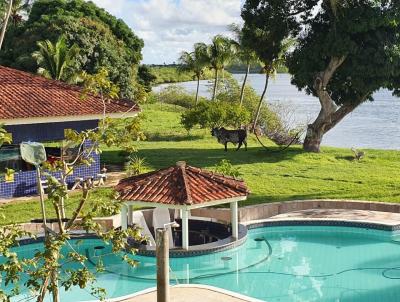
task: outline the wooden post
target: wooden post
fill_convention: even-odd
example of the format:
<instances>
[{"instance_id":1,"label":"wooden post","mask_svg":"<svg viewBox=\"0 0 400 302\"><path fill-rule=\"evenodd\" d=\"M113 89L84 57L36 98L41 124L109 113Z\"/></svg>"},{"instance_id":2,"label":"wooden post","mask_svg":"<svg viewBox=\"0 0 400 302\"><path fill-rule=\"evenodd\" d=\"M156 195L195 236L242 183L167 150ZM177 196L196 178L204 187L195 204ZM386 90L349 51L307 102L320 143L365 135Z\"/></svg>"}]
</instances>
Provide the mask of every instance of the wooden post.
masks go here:
<instances>
[{"instance_id":1,"label":"wooden post","mask_svg":"<svg viewBox=\"0 0 400 302\"><path fill-rule=\"evenodd\" d=\"M36 166L37 174L37 187L38 193L40 197L40 201L42 214L43 226L45 236L45 240L48 234L46 217L45 202L44 204L45 200L44 192L41 179L41 175L40 166L38 165Z\"/></svg>"},{"instance_id":2,"label":"wooden post","mask_svg":"<svg viewBox=\"0 0 400 302\"><path fill-rule=\"evenodd\" d=\"M128 205L128 216L127 220L128 218L127 222L128 220L128 225L132 225L133 223L132 219L133 217L132 218L133 211L133 207L132 205Z\"/></svg>"},{"instance_id":3,"label":"wooden post","mask_svg":"<svg viewBox=\"0 0 400 302\"><path fill-rule=\"evenodd\" d=\"M157 302L169 302L169 238L168 229L164 228L160 228L156 230L156 246L157 268Z\"/></svg>"},{"instance_id":4,"label":"wooden post","mask_svg":"<svg viewBox=\"0 0 400 302\"><path fill-rule=\"evenodd\" d=\"M128 223L127 222L127 207L124 203L121 208L121 228L122 230L126 230L127 228Z\"/></svg>"},{"instance_id":5,"label":"wooden post","mask_svg":"<svg viewBox=\"0 0 400 302\"><path fill-rule=\"evenodd\" d=\"M231 217L232 235L232 236L234 239L238 239L238 205L237 201L235 201L230 203Z\"/></svg>"},{"instance_id":6,"label":"wooden post","mask_svg":"<svg viewBox=\"0 0 400 302\"><path fill-rule=\"evenodd\" d=\"M188 250L189 248L189 222L188 224L189 216L189 211L185 209L183 209L182 212L182 247L184 250Z\"/></svg>"}]
</instances>

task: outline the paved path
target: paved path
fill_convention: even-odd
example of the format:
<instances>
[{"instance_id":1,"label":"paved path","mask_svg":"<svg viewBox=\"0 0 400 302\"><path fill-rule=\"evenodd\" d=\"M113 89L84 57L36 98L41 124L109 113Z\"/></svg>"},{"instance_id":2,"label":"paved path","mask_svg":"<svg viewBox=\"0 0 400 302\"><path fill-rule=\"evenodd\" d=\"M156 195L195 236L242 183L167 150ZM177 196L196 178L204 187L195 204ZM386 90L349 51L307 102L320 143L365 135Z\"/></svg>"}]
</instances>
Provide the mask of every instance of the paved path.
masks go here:
<instances>
[{"instance_id":1,"label":"paved path","mask_svg":"<svg viewBox=\"0 0 400 302\"><path fill-rule=\"evenodd\" d=\"M234 297L233 295L225 292L219 292L217 289L193 286L186 286L182 287L172 287L171 289L170 302L231 302L257 301L257 300L249 298L247 299L243 296ZM156 292L154 291L136 297L125 300L122 302L156 302Z\"/></svg>"},{"instance_id":2,"label":"paved path","mask_svg":"<svg viewBox=\"0 0 400 302\"><path fill-rule=\"evenodd\" d=\"M304 210L291 212L274 216L269 218L261 221L283 221L292 220L296 221L315 220L326 220L349 221L367 222L371 223L382 224L390 226L395 226L400 225L400 213L383 212L375 211L362 210L348 209L310 209ZM245 224L255 223L258 221L250 221Z\"/></svg>"}]
</instances>

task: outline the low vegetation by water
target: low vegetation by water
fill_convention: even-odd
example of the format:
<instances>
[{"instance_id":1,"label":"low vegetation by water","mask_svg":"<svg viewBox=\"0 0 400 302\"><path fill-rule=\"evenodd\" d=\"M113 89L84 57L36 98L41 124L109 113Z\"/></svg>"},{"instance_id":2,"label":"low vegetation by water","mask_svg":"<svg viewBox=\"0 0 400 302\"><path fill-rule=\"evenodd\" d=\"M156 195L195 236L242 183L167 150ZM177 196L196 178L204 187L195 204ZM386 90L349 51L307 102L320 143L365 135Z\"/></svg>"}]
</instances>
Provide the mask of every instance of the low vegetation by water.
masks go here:
<instances>
[{"instance_id":1,"label":"low vegetation by water","mask_svg":"<svg viewBox=\"0 0 400 302\"><path fill-rule=\"evenodd\" d=\"M177 160L185 160L191 165L213 170L215 166L223 159L229 160L239 171L252 192L247 201L242 202L241 206L260 203L298 199L321 199L325 198L340 199L352 199L391 202L400 202L400 154L396 151L374 150L364 150L366 154L365 158L359 161L354 160L352 150L346 149L324 147L321 154L305 153L300 146L294 146L283 152L279 152L279 148L265 138L265 143L269 146L269 150L264 150L252 136L249 140L249 148L247 152L243 150L236 152L232 145L226 154L223 150L223 146L218 144L208 131L203 129L194 129L189 136L180 123L180 114L184 111L182 107L166 104L152 104L144 106L143 125L147 140L136 144L139 149L138 156L144 158L147 164L148 170L158 169L174 165ZM25 222L40 216L40 210L39 203L35 200L25 202L11 203L0 207L7 219L3 223L16 223ZM103 162L107 164L122 164L125 160L124 154L119 149L107 148L102 155ZM92 199L110 198L111 189L102 188L95 190L92 194ZM78 201L78 196L72 196L68 201L69 208L73 209ZM54 215L49 211L49 216Z\"/></svg>"},{"instance_id":2,"label":"low vegetation by water","mask_svg":"<svg viewBox=\"0 0 400 302\"><path fill-rule=\"evenodd\" d=\"M150 69L152 73L157 77L153 84L174 83L191 81L195 80L194 79L193 73L189 71L182 71L178 69L178 66L151 66ZM206 70L202 76L202 80L208 80L213 78L213 74L211 70Z\"/></svg>"}]
</instances>

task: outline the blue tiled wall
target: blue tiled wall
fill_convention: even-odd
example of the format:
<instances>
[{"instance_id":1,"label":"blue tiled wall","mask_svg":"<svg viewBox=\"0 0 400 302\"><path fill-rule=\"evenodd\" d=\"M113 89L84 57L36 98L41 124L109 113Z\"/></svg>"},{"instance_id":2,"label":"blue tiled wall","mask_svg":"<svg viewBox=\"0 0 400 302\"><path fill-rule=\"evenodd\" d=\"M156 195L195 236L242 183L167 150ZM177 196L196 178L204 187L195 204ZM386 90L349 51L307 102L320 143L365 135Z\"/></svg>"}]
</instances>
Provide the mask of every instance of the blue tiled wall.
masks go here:
<instances>
[{"instance_id":1,"label":"blue tiled wall","mask_svg":"<svg viewBox=\"0 0 400 302\"><path fill-rule=\"evenodd\" d=\"M80 132L87 129L93 129L98 126L98 120L88 120L86 121L58 122L48 123L34 124L30 124L12 125L4 126L8 133L12 133L13 143L16 144L20 143L24 141L36 141L38 142L64 140L64 129L72 129Z\"/></svg>"},{"instance_id":2,"label":"blue tiled wall","mask_svg":"<svg viewBox=\"0 0 400 302\"><path fill-rule=\"evenodd\" d=\"M13 182L5 182L3 179L0 183L0 198L6 198L26 196L33 195L37 195L36 171L34 170L32 171L21 171L15 173ZM88 177L96 177L100 172L100 154L93 154L92 156L95 161L89 166L80 166L75 168L73 174L69 176L67 180L70 186L75 182L75 178L79 177L83 178ZM55 177L59 177L58 173L52 173ZM44 180L47 178L43 175L42 179Z\"/></svg>"}]
</instances>

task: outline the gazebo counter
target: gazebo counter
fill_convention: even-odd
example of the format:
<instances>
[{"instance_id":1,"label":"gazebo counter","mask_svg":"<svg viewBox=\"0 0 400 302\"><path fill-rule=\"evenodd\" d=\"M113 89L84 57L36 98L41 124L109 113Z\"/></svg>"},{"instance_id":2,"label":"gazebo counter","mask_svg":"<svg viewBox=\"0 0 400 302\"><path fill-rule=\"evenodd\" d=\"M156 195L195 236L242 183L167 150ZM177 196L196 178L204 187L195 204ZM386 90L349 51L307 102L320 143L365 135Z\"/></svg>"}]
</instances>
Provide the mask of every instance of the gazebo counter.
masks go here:
<instances>
[{"instance_id":1,"label":"gazebo counter","mask_svg":"<svg viewBox=\"0 0 400 302\"><path fill-rule=\"evenodd\" d=\"M173 258L198 256L208 254L225 251L231 249L238 247L245 243L247 239L247 234L248 228L242 224L238 224L238 238L231 236L209 243L197 245L192 245L187 249L180 247L173 248L169 250L169 255ZM137 248L137 254L143 256L155 256L156 251L156 247L152 246L142 245L133 245L133 247ZM212 222L208 220L190 220L189 223L195 221L197 222L202 221L208 224L221 224L216 222Z\"/></svg>"}]
</instances>

